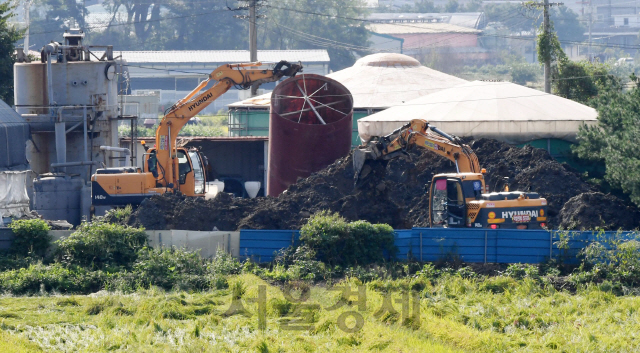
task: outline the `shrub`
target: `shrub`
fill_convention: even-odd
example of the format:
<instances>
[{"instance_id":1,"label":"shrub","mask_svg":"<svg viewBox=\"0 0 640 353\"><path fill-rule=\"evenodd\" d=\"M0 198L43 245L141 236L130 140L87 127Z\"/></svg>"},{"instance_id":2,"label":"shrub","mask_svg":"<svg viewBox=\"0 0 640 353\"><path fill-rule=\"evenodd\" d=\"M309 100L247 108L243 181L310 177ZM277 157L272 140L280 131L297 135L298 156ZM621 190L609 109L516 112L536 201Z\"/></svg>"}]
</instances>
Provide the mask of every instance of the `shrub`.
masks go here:
<instances>
[{"instance_id":1,"label":"shrub","mask_svg":"<svg viewBox=\"0 0 640 353\"><path fill-rule=\"evenodd\" d=\"M9 227L11 228L15 236L15 238L11 247L11 252L17 255L26 256L34 255L39 256L43 256L51 244L51 237L48 232L51 229L45 221L38 219L30 219L28 220L16 220L10 223Z\"/></svg>"},{"instance_id":2,"label":"shrub","mask_svg":"<svg viewBox=\"0 0 640 353\"><path fill-rule=\"evenodd\" d=\"M145 248L139 252L139 257L133 267L133 272L143 286L153 285L161 287L168 290L173 289L183 289L188 290L208 288L206 260L202 259L198 253L174 248L153 250L155 249Z\"/></svg>"},{"instance_id":3,"label":"shrub","mask_svg":"<svg viewBox=\"0 0 640 353\"><path fill-rule=\"evenodd\" d=\"M110 210L106 212L105 216L103 218L104 222L109 223L113 223L118 224L127 225L130 217L133 211L131 205L127 205L126 207L122 208L115 208Z\"/></svg>"},{"instance_id":4,"label":"shrub","mask_svg":"<svg viewBox=\"0 0 640 353\"><path fill-rule=\"evenodd\" d=\"M348 261L341 256L345 247L353 247L352 241L349 238L349 231L347 221L337 213L333 214L327 211L322 211L312 216L309 220L302 228L300 234L300 241L311 249L317 252L317 255L320 260L331 264L347 262Z\"/></svg>"},{"instance_id":5,"label":"shrub","mask_svg":"<svg viewBox=\"0 0 640 353\"><path fill-rule=\"evenodd\" d=\"M125 292L132 292L142 288L148 288L153 285L167 290L196 290L219 289L227 288L228 284L226 278L218 273L212 273L210 266L210 260L202 259L198 253L175 248L167 249L158 249L144 248L138 251L138 258L132 267L131 271L124 271L110 275L107 279L105 287L110 290L119 290Z\"/></svg>"},{"instance_id":6,"label":"shrub","mask_svg":"<svg viewBox=\"0 0 640 353\"><path fill-rule=\"evenodd\" d=\"M111 269L115 270L120 267L129 268L138 257L138 251L147 245L148 239L143 229L102 222L91 222L80 225L77 231L72 234L67 238L63 238L56 242L58 246L56 253L56 260L72 265L78 265L98 269Z\"/></svg>"},{"instance_id":7,"label":"shrub","mask_svg":"<svg viewBox=\"0 0 640 353\"><path fill-rule=\"evenodd\" d=\"M357 221L349 223L348 227L350 234L356 245L355 251L357 256L356 263L365 264L377 262L383 259L383 254L386 250L389 256L394 256L396 252L394 244L394 231L392 227L386 224L374 224L364 221Z\"/></svg>"},{"instance_id":8,"label":"shrub","mask_svg":"<svg viewBox=\"0 0 640 353\"><path fill-rule=\"evenodd\" d=\"M208 266L209 271L214 274L223 275L228 275L237 274L241 272L243 265L229 253L219 247L216 252L216 256L213 260Z\"/></svg>"},{"instance_id":9,"label":"shrub","mask_svg":"<svg viewBox=\"0 0 640 353\"><path fill-rule=\"evenodd\" d=\"M580 251L584 258L583 267L591 267L596 268L610 278L628 285L638 285L640 282L640 233L635 232L625 236L621 233L617 233L608 235L601 231L596 237L596 241L592 242Z\"/></svg>"},{"instance_id":10,"label":"shrub","mask_svg":"<svg viewBox=\"0 0 640 353\"><path fill-rule=\"evenodd\" d=\"M106 275L101 271L89 271L79 266L66 267L60 264L54 264L47 266L40 263L30 265L29 267L0 273L0 291L10 293L15 295L34 294L44 292L70 293L85 294L95 292L101 289Z\"/></svg>"},{"instance_id":11,"label":"shrub","mask_svg":"<svg viewBox=\"0 0 640 353\"><path fill-rule=\"evenodd\" d=\"M300 239L303 244L316 253L319 260L333 265L337 264L344 265L364 265L384 260L385 250L392 257L395 253L393 228L385 224L374 224L364 221L359 221L348 223L339 214L326 211L321 211L310 218L308 222L302 227Z\"/></svg>"},{"instance_id":12,"label":"shrub","mask_svg":"<svg viewBox=\"0 0 640 353\"><path fill-rule=\"evenodd\" d=\"M540 280L539 270L538 266L529 264L512 264L507 267L503 275L519 280L526 278L528 278L536 280Z\"/></svg>"}]
</instances>

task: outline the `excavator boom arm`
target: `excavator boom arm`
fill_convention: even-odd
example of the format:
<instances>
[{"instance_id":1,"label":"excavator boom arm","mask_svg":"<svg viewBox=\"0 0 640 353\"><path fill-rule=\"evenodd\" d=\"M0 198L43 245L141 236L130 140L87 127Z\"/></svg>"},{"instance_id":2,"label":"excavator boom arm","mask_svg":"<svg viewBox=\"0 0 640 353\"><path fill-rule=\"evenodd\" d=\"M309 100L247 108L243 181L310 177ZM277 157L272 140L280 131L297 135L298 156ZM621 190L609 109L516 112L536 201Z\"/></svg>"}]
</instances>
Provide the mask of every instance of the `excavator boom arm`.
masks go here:
<instances>
[{"instance_id":1,"label":"excavator boom arm","mask_svg":"<svg viewBox=\"0 0 640 353\"><path fill-rule=\"evenodd\" d=\"M185 97L174 104L160 122L156 132L156 150L157 160L163 168L164 174L161 178L165 184L173 182L175 173L174 169L176 154L176 141L179 132L189 120L229 90L232 86L237 85L247 89L253 85L276 81L285 76L293 76L303 68L298 64L291 64L285 61L281 61L272 69L255 69L263 64L259 62L253 63L229 64L218 67L210 74L208 79L201 83ZM202 92L211 80L216 82L212 87Z\"/></svg>"},{"instance_id":2,"label":"excavator boom arm","mask_svg":"<svg viewBox=\"0 0 640 353\"><path fill-rule=\"evenodd\" d=\"M419 146L451 160L455 163L458 173L480 173L480 168L478 158L469 146L465 145L458 137L447 134L432 126L427 121L420 119L414 119L409 123L394 131L388 135L378 138L374 138L365 145L360 147L354 151L354 167L356 183L366 159L393 159L413 146Z\"/></svg>"}]
</instances>

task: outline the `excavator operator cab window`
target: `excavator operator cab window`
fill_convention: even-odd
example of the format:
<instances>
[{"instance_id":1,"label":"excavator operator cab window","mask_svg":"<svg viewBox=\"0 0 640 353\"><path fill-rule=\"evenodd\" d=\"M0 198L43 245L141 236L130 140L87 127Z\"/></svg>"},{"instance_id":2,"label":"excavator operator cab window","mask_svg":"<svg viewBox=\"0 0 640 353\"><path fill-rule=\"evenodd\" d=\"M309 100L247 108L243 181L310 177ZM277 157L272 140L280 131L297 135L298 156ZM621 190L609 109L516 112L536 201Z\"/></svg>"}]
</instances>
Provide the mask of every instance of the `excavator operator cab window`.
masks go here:
<instances>
[{"instance_id":1,"label":"excavator operator cab window","mask_svg":"<svg viewBox=\"0 0 640 353\"><path fill-rule=\"evenodd\" d=\"M464 213L465 209L464 195L463 192L462 185L459 180L451 179L447 179L447 207L449 215L448 224L451 227L460 226L464 225L464 221L465 217Z\"/></svg>"},{"instance_id":2,"label":"excavator operator cab window","mask_svg":"<svg viewBox=\"0 0 640 353\"><path fill-rule=\"evenodd\" d=\"M186 175L192 170L189 162L189 158L187 156L184 152L185 151L178 151L177 154L178 160L179 180L180 184L185 184L186 180Z\"/></svg>"},{"instance_id":3,"label":"excavator operator cab window","mask_svg":"<svg viewBox=\"0 0 640 353\"><path fill-rule=\"evenodd\" d=\"M152 173L152 174L156 179L158 176L157 165L157 161L156 152L154 151L152 152L151 152L147 160L147 165L148 171Z\"/></svg>"},{"instance_id":4,"label":"excavator operator cab window","mask_svg":"<svg viewBox=\"0 0 640 353\"><path fill-rule=\"evenodd\" d=\"M431 202L432 212L431 216L432 222L432 226L457 227L465 226L465 203L462 183L458 180L444 178L435 180L431 195L432 199Z\"/></svg>"},{"instance_id":5,"label":"excavator operator cab window","mask_svg":"<svg viewBox=\"0 0 640 353\"><path fill-rule=\"evenodd\" d=\"M194 194L204 194L205 177L203 163L201 163L200 154L196 151L189 151L189 155L191 159L193 167L195 183L194 184Z\"/></svg>"},{"instance_id":6,"label":"excavator operator cab window","mask_svg":"<svg viewBox=\"0 0 640 353\"><path fill-rule=\"evenodd\" d=\"M464 195L465 198L473 198L479 201L482 197L482 182L479 180L464 180L462 183Z\"/></svg>"},{"instance_id":7,"label":"excavator operator cab window","mask_svg":"<svg viewBox=\"0 0 640 353\"><path fill-rule=\"evenodd\" d=\"M432 183L431 200L431 220L432 226L442 226L446 225L447 215L446 203L447 201L447 186L446 179L439 179Z\"/></svg>"}]
</instances>

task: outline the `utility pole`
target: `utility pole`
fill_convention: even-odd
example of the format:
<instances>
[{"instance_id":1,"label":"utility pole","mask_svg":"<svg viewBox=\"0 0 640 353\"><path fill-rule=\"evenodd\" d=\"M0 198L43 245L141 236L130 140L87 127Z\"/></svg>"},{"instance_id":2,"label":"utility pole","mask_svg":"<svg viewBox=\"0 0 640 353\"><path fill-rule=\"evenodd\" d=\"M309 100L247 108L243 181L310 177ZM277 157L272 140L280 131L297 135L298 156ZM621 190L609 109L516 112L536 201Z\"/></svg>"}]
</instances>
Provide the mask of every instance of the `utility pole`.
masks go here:
<instances>
[{"instance_id":1,"label":"utility pole","mask_svg":"<svg viewBox=\"0 0 640 353\"><path fill-rule=\"evenodd\" d=\"M250 0L249 8L250 26L250 31L249 35L250 43L250 62L258 62L257 53L257 29L256 20L257 22L256 10L257 0ZM258 85L251 85L251 97L255 97L257 94Z\"/></svg>"},{"instance_id":2,"label":"utility pole","mask_svg":"<svg viewBox=\"0 0 640 353\"><path fill-rule=\"evenodd\" d=\"M587 58L591 63L591 25L593 22L593 6L591 6L591 0L589 0L589 49L587 52ZM609 19L611 19L611 2L609 2Z\"/></svg>"},{"instance_id":3,"label":"utility pole","mask_svg":"<svg viewBox=\"0 0 640 353\"><path fill-rule=\"evenodd\" d=\"M549 56L545 59L544 66L544 89L546 93L551 93L551 81L550 77L551 67L551 59ZM545 38L549 38L550 31L549 8L549 0L544 0L544 9L543 14L544 18L543 23L543 29L545 34Z\"/></svg>"},{"instance_id":4,"label":"utility pole","mask_svg":"<svg viewBox=\"0 0 640 353\"><path fill-rule=\"evenodd\" d=\"M246 2L249 4L233 9L228 7L228 9L233 11L244 10L249 10L249 15L235 15L234 18L247 19L249 20L249 40L250 62L258 62L257 51L257 19L262 18L266 18L266 16L256 14L259 7L259 2L264 0L237 0L240 1ZM251 97L256 96L258 87L257 85L251 85Z\"/></svg>"},{"instance_id":5,"label":"utility pole","mask_svg":"<svg viewBox=\"0 0 640 353\"><path fill-rule=\"evenodd\" d=\"M544 37L548 40L550 37L550 27L549 8L552 6L560 6L564 3L549 3L549 0L544 0L543 4L539 2L526 5L540 8L538 7L543 7L543 29ZM551 57L549 56L545 58L544 67L544 91L547 93L551 93ZM544 45L549 45L548 41L546 44Z\"/></svg>"}]
</instances>

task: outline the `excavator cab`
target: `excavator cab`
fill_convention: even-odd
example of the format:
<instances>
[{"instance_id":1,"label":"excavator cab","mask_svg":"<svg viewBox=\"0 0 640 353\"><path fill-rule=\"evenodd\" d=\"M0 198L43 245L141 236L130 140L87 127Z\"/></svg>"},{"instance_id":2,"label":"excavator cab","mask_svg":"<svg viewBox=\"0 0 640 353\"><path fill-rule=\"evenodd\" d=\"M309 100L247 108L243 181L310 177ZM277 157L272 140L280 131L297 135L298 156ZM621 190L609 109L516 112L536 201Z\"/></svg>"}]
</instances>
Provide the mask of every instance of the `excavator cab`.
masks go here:
<instances>
[{"instance_id":1,"label":"excavator cab","mask_svg":"<svg viewBox=\"0 0 640 353\"><path fill-rule=\"evenodd\" d=\"M430 196L432 226L437 227L465 227L466 207L463 185L460 179L444 176L440 177L435 177L432 183Z\"/></svg>"},{"instance_id":2,"label":"excavator cab","mask_svg":"<svg viewBox=\"0 0 640 353\"><path fill-rule=\"evenodd\" d=\"M205 186L206 182L205 171L206 166L203 157L200 152L196 149L177 148L176 155L178 170L178 187L180 192L188 196L193 196L205 194ZM166 187L171 188L174 186L165 185L164 174L166 171L165 167L158 163L156 155L155 149L150 149L146 155L146 160L144 164L145 168L144 172L152 173L157 180L157 187L162 188Z\"/></svg>"}]
</instances>

